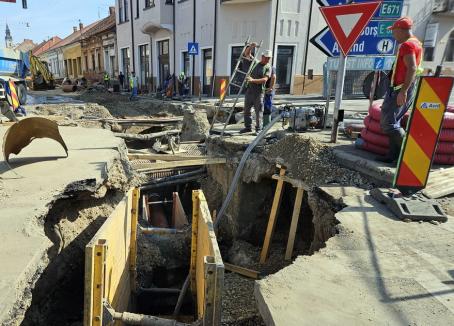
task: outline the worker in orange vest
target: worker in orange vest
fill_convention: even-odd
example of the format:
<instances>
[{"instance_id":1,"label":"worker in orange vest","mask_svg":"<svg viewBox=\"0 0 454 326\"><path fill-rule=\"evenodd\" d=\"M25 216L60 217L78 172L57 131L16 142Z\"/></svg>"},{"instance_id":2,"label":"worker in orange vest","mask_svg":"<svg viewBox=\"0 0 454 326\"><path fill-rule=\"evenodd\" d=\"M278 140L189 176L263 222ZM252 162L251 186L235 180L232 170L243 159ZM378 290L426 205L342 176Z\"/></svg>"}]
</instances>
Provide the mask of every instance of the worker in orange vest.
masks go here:
<instances>
[{"instance_id":1,"label":"worker in orange vest","mask_svg":"<svg viewBox=\"0 0 454 326\"><path fill-rule=\"evenodd\" d=\"M392 71L390 87L386 93L381 112L381 125L383 132L389 135L390 144L388 154L377 159L384 162L389 163L395 162L399 156L405 132L400 123L402 118L412 104L414 99L415 82L416 78L423 70L421 65L423 52L421 43L417 38L412 35L411 29L413 25L412 19L408 17L404 17L395 21L389 28L392 32L393 36L399 45Z\"/></svg>"}]
</instances>

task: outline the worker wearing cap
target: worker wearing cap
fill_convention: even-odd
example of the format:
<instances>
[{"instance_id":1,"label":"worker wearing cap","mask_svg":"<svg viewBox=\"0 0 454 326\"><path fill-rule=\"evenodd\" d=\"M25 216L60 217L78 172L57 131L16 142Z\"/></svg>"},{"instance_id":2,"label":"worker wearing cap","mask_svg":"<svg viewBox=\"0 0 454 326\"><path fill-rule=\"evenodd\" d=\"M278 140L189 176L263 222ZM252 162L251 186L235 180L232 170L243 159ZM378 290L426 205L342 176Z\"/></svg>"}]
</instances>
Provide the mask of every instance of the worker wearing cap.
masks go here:
<instances>
[{"instance_id":1,"label":"worker wearing cap","mask_svg":"<svg viewBox=\"0 0 454 326\"><path fill-rule=\"evenodd\" d=\"M247 83L244 106L244 122L245 128L241 129L240 133L252 132L252 119L251 110L253 106L255 110L256 120L255 128L257 133L261 131L261 126L263 110L263 97L265 90L265 85L270 77L271 69L269 63L273 53L269 50L262 52L261 61L255 60L253 61L250 74L246 79Z\"/></svg>"},{"instance_id":2,"label":"worker wearing cap","mask_svg":"<svg viewBox=\"0 0 454 326\"><path fill-rule=\"evenodd\" d=\"M398 44L398 48L390 79L390 87L386 93L381 112L381 125L383 132L389 135L390 143L388 155L377 159L387 163L392 163L398 159L405 132L400 123L401 119L412 104L416 76L422 72L421 64L422 58L422 44L417 38L413 36L411 30L413 23L410 17L403 17L394 22L388 29L392 30L392 33Z\"/></svg>"}]
</instances>

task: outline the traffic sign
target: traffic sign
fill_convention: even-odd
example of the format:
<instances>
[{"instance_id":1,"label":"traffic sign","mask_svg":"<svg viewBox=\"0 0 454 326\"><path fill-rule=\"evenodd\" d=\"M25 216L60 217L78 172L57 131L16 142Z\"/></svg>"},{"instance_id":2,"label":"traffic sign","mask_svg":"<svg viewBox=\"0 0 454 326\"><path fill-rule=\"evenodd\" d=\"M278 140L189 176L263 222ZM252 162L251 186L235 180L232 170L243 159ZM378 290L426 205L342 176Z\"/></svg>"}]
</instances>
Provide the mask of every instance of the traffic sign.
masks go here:
<instances>
[{"instance_id":1,"label":"traffic sign","mask_svg":"<svg viewBox=\"0 0 454 326\"><path fill-rule=\"evenodd\" d=\"M392 35L391 31L386 28L392 24L392 21L370 21L366 28L363 31L349 52L349 56L370 55L376 55L381 56L394 54L397 46L396 42ZM326 27L311 39L311 43L318 48L328 56L333 57L339 56L339 46L335 40L335 39L328 27Z\"/></svg>"},{"instance_id":2,"label":"traffic sign","mask_svg":"<svg viewBox=\"0 0 454 326\"><path fill-rule=\"evenodd\" d=\"M402 193L415 192L425 188L438 141L441 127L444 115L450 96L454 81L454 77L422 77L418 86L418 90L409 122L408 132L404 142L398 164L393 187L399 189Z\"/></svg>"},{"instance_id":3,"label":"traffic sign","mask_svg":"<svg viewBox=\"0 0 454 326\"><path fill-rule=\"evenodd\" d=\"M199 53L199 43L195 42L189 42L188 45L188 51L189 55L198 55Z\"/></svg>"},{"instance_id":4,"label":"traffic sign","mask_svg":"<svg viewBox=\"0 0 454 326\"><path fill-rule=\"evenodd\" d=\"M383 0L379 10L376 11L372 19L393 19L400 18L402 13L403 5L403 0ZM317 0L320 6L328 6L343 5L347 4L347 0ZM355 0L355 3L362 3L369 2L372 0Z\"/></svg>"},{"instance_id":5,"label":"traffic sign","mask_svg":"<svg viewBox=\"0 0 454 326\"><path fill-rule=\"evenodd\" d=\"M374 66L374 70L384 70L385 64L385 58L383 57L377 57L376 59L375 57Z\"/></svg>"},{"instance_id":6,"label":"traffic sign","mask_svg":"<svg viewBox=\"0 0 454 326\"><path fill-rule=\"evenodd\" d=\"M332 33L336 40L342 52L346 57L358 38L368 24L374 14L380 6L381 2L368 2L366 3L351 4L345 5L324 7L320 7L320 10Z\"/></svg>"}]
</instances>

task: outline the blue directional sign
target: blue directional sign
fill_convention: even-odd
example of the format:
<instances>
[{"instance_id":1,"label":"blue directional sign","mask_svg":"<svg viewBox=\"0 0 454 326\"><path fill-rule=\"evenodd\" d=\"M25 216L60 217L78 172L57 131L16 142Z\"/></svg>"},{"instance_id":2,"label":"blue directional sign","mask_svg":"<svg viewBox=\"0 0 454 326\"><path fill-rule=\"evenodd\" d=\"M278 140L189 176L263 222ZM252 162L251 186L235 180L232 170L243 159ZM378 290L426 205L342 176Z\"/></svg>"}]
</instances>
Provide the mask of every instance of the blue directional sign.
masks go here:
<instances>
[{"instance_id":1,"label":"blue directional sign","mask_svg":"<svg viewBox=\"0 0 454 326\"><path fill-rule=\"evenodd\" d=\"M377 57L376 59L375 57L374 64L374 70L384 70L385 62L385 58L383 57Z\"/></svg>"},{"instance_id":2,"label":"blue directional sign","mask_svg":"<svg viewBox=\"0 0 454 326\"><path fill-rule=\"evenodd\" d=\"M383 0L383 1L380 7L377 11L372 19L393 19L400 18L402 13L403 4L403 0ZM347 4L348 0L317 0L318 4L322 6L326 6L343 5ZM355 0L354 3L360 3L369 2L375 0Z\"/></svg>"},{"instance_id":3,"label":"blue directional sign","mask_svg":"<svg viewBox=\"0 0 454 326\"><path fill-rule=\"evenodd\" d=\"M199 43L193 42L189 42L188 45L188 51L189 55L198 55L199 53Z\"/></svg>"},{"instance_id":4,"label":"blue directional sign","mask_svg":"<svg viewBox=\"0 0 454 326\"><path fill-rule=\"evenodd\" d=\"M394 21L371 21L364 29L357 41L353 46L348 56L373 55L381 56L390 55L394 55L397 45L395 40L392 36L392 32L387 29ZM310 42L318 48L328 56L332 57L339 56L340 49L334 37L328 27L326 27L311 39Z\"/></svg>"}]
</instances>

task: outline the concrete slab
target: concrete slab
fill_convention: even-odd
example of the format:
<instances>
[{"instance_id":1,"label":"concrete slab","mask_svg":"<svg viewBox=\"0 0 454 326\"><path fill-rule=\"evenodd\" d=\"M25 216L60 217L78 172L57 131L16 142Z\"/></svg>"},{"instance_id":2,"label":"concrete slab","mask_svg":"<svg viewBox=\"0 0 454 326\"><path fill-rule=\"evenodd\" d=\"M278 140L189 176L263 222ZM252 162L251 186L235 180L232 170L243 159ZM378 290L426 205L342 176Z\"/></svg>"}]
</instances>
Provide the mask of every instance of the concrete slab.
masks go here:
<instances>
[{"instance_id":1,"label":"concrete slab","mask_svg":"<svg viewBox=\"0 0 454 326\"><path fill-rule=\"evenodd\" d=\"M49 139L36 139L18 155L10 157L10 164L15 173L10 170L2 159L0 163L0 292L0 324L5 325L26 309L31 297L31 288L47 264L47 250L53 245L44 233L44 218L55 200L85 190L96 191L105 180L114 161L120 157L119 149L125 147L124 142L107 130L64 127L60 127L60 131L69 149L69 155L67 159L64 151L58 143ZM2 139L7 127L0 127L0 139Z\"/></svg>"},{"instance_id":2,"label":"concrete slab","mask_svg":"<svg viewBox=\"0 0 454 326\"><path fill-rule=\"evenodd\" d=\"M451 218L445 223L438 225L427 223L405 223L394 218L388 210L365 193L352 192L347 187L341 190L332 188L332 196L343 195L343 202L349 206L335 215L340 222L339 234L327 241L325 248L311 256L300 256L288 267L256 283L255 295L259 305L259 309L267 325L450 325L454 323L454 253L452 249L454 245L454 222Z\"/></svg>"}]
</instances>

